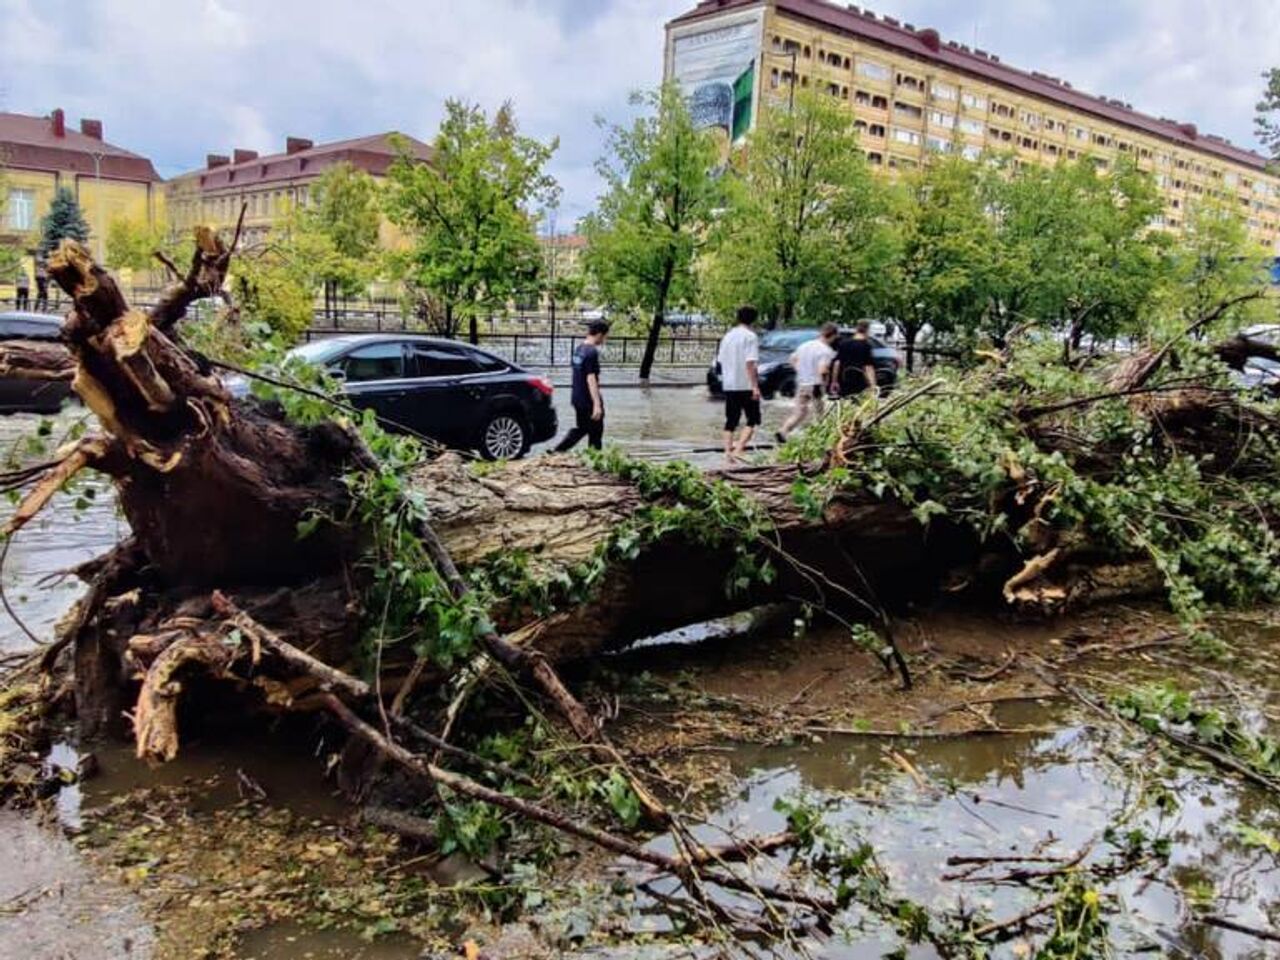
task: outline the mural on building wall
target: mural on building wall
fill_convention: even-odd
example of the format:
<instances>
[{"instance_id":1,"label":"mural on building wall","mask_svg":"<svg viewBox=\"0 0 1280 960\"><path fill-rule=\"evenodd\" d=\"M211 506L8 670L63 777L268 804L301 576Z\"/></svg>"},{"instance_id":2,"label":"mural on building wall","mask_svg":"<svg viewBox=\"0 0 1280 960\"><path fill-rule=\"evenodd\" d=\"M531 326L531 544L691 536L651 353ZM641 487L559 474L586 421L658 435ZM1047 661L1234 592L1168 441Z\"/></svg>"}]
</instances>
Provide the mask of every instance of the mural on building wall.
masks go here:
<instances>
[{"instance_id":1,"label":"mural on building wall","mask_svg":"<svg viewBox=\"0 0 1280 960\"><path fill-rule=\"evenodd\" d=\"M672 49L672 76L688 96L695 122L698 126L710 128L722 135L725 156L730 145L739 141L750 129L753 117L756 67L761 45L762 15L758 13L749 18L741 18L698 32L675 37Z\"/></svg>"}]
</instances>

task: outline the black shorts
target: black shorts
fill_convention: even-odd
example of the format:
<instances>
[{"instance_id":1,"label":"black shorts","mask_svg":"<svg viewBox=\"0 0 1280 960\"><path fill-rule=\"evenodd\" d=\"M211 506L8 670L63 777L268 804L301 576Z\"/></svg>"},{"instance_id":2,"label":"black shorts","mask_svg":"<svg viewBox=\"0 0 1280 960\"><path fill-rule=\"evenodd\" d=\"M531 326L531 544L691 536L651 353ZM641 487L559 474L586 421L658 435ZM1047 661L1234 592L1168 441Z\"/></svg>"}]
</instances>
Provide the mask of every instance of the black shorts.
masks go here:
<instances>
[{"instance_id":1,"label":"black shorts","mask_svg":"<svg viewBox=\"0 0 1280 960\"><path fill-rule=\"evenodd\" d=\"M761 409L760 400L753 397L752 391L725 391L725 431L733 431L738 428L741 418L745 414L748 427L757 427L761 422Z\"/></svg>"}]
</instances>

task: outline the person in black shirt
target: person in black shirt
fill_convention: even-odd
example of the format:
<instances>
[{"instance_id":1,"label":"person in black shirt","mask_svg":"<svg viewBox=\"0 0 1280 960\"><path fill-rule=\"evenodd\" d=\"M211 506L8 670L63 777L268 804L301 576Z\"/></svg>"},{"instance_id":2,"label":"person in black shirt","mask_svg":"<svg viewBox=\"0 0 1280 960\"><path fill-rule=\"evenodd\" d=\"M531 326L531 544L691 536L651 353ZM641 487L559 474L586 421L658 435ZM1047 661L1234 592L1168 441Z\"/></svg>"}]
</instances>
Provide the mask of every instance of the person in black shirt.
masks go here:
<instances>
[{"instance_id":1,"label":"person in black shirt","mask_svg":"<svg viewBox=\"0 0 1280 960\"><path fill-rule=\"evenodd\" d=\"M837 347L837 354L832 373L833 390L838 391L839 397L852 397L877 384L871 343L869 339L869 322L861 321L856 325L854 334L841 340Z\"/></svg>"},{"instance_id":2,"label":"person in black shirt","mask_svg":"<svg viewBox=\"0 0 1280 960\"><path fill-rule=\"evenodd\" d=\"M37 292L35 304L36 311L47 312L48 308L48 298L49 278L46 264L43 258L36 259L35 270L35 279Z\"/></svg>"},{"instance_id":3,"label":"person in black shirt","mask_svg":"<svg viewBox=\"0 0 1280 960\"><path fill-rule=\"evenodd\" d=\"M599 384L600 368L600 348L604 343L609 330L609 324L601 319L589 323L587 334L583 341L575 347L572 360L572 379L571 402L575 415L575 424L556 447L554 452L565 452L571 449L585 436L591 448L599 450L602 446L604 408Z\"/></svg>"}]
</instances>

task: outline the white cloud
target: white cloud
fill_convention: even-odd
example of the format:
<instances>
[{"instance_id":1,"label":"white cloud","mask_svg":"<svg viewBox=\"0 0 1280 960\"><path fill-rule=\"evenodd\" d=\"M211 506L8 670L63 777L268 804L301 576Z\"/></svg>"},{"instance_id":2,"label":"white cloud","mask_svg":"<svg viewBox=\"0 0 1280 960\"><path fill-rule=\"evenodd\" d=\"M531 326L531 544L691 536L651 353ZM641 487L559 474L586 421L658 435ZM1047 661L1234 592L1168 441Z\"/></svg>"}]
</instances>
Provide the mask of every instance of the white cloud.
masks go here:
<instances>
[{"instance_id":1,"label":"white cloud","mask_svg":"<svg viewBox=\"0 0 1280 960\"><path fill-rule=\"evenodd\" d=\"M0 0L5 52L0 68L5 110L40 113L61 105L73 116L101 117L109 140L150 156L165 175L200 165L206 153L242 148L281 150L286 134L328 140L395 128L429 140L449 95L477 101L490 109L511 98L525 132L562 143L552 168L566 190L559 223L567 224L590 208L599 184L592 169L602 139L592 120L598 113L618 120L628 116L627 93L660 81L664 21L693 6L694 0L290 0L171 0L162 6L148 0ZM1043 0L1009 4L1003 0L873 0L873 8L968 43L974 40L1012 64L1061 75L1083 89L1118 97L1148 112L1169 114L1247 144L1263 68L1280 64L1280 0L1080 0L1070 5Z\"/></svg>"}]
</instances>

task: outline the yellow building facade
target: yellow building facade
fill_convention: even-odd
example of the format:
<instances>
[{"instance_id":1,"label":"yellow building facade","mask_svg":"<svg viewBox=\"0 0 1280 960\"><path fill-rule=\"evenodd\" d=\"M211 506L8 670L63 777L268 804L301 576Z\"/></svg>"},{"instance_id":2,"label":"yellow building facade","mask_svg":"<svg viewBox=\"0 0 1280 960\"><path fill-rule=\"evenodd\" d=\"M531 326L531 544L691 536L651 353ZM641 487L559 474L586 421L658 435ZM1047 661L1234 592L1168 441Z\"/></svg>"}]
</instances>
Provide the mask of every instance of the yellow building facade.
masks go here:
<instances>
[{"instance_id":1,"label":"yellow building facade","mask_svg":"<svg viewBox=\"0 0 1280 960\"><path fill-rule=\"evenodd\" d=\"M205 168L176 177L165 184L170 220L174 229L185 230L197 224L233 225L245 207L245 237L251 241L262 239L287 211L308 205L315 181L326 171L345 162L380 181L398 156L397 143L403 143L414 157L429 163L432 149L424 142L390 132L371 136L317 145L311 140L288 136L283 153L262 156L253 150L239 149L230 154L208 154ZM380 226L379 242L387 250L402 246L405 240L399 230L384 218Z\"/></svg>"},{"instance_id":2,"label":"yellow building facade","mask_svg":"<svg viewBox=\"0 0 1280 960\"><path fill-rule=\"evenodd\" d=\"M122 219L150 225L163 220L164 198L161 181L150 160L104 141L101 121L82 119L79 130L68 129L62 110L55 110L47 117L0 113L0 168L3 172L4 193L0 222L0 243L24 251L23 269L32 280L41 224L58 189L64 187L74 194L90 229L89 246L100 261L105 262L106 235L111 222ZM13 277L0 278L0 297L13 296Z\"/></svg>"},{"instance_id":3,"label":"yellow building facade","mask_svg":"<svg viewBox=\"0 0 1280 960\"><path fill-rule=\"evenodd\" d=\"M1238 202L1254 239L1280 253L1280 179L1268 172L1266 158L1175 120L1147 116L1122 101L1081 93L1064 80L1007 66L995 55L941 38L936 31L823 0L706 0L667 25L665 77L683 85L699 123L721 129L730 142L745 136L759 110L784 102L797 90L813 90L848 103L870 163L889 169L908 169L921 164L932 151L958 150L974 160L986 151L1012 152L1022 162L1044 164L1090 156L1105 167L1126 156L1154 176L1167 205L1156 225L1176 231L1183 225L1188 207L1207 195Z\"/></svg>"}]
</instances>

